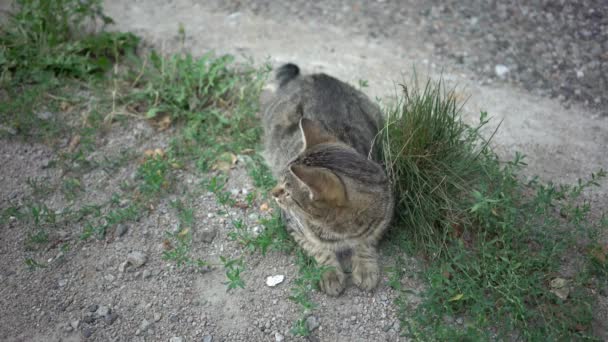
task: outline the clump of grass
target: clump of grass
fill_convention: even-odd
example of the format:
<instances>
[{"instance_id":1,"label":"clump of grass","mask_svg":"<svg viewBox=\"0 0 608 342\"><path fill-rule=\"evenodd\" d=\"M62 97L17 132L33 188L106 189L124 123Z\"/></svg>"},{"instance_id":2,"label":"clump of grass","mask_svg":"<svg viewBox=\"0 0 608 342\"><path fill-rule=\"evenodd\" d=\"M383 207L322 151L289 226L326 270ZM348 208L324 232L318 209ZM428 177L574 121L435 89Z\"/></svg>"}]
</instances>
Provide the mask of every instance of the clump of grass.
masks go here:
<instances>
[{"instance_id":1,"label":"clump of grass","mask_svg":"<svg viewBox=\"0 0 608 342\"><path fill-rule=\"evenodd\" d=\"M518 174L525 165L523 155L517 154L514 160L502 163L478 132L488 122L483 112L478 126L469 127L460 120L459 107L454 92L445 91L442 84L429 82L423 90L404 88L403 96L397 105L388 108L388 120L381 136L384 157L398 200L391 242L399 249L419 251L432 260L422 274L429 284L423 302L412 317L403 293L398 303L402 310L403 332L419 340L475 340L484 339L567 340L590 338L593 303L593 288L605 278L597 264L605 261L606 253L597 246L589 246L588 265L566 280L571 291L566 299L560 298L552 291L551 282L558 277L565 253L577 253L577 242L583 236L593 242L602 224L589 219L590 205L581 195L585 190L597 185L606 174L602 171L592 175L590 181L579 181L576 185L557 186L536 181L524 182ZM464 317L464 324L451 323L455 316Z\"/></svg>"},{"instance_id":2,"label":"clump of grass","mask_svg":"<svg viewBox=\"0 0 608 342\"><path fill-rule=\"evenodd\" d=\"M10 16L6 25L2 27L0 37L0 61L1 81L6 82L41 82L57 76L65 76L84 78L94 74L101 74L110 68L115 57L129 50L133 50L138 45L138 38L131 33L106 32L96 33L86 29L86 25L91 25L100 20L104 25L112 23L111 19L103 14L100 0L59 0L51 1L29 0L15 0L14 14Z\"/></svg>"},{"instance_id":3,"label":"clump of grass","mask_svg":"<svg viewBox=\"0 0 608 342\"><path fill-rule=\"evenodd\" d=\"M479 138L478 129L487 122L482 117L482 125L476 129L471 129L460 120L459 114L460 108L453 91L447 91L441 83L434 84L429 81L423 89L403 87L403 95L397 103L387 108L386 126L381 132L381 145L384 157L384 161L396 193L396 221L399 227L407 231L408 238L436 256L444 248L435 248L444 245L449 233L459 229L469 218L466 212L468 205L466 194L477 182L483 171L479 155L487 145L477 143Z\"/></svg>"}]
</instances>

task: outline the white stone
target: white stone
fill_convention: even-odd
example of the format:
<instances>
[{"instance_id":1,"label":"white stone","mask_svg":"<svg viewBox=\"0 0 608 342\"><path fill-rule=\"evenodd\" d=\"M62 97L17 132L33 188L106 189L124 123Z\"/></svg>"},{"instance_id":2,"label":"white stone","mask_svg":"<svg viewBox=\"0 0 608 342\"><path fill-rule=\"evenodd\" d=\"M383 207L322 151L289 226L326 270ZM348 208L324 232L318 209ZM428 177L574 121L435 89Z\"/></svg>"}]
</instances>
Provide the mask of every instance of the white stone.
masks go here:
<instances>
[{"instance_id":1,"label":"white stone","mask_svg":"<svg viewBox=\"0 0 608 342\"><path fill-rule=\"evenodd\" d=\"M284 275L273 275L275 276L271 276L267 277L266 282L267 286L274 287L284 281L285 277Z\"/></svg>"},{"instance_id":2,"label":"white stone","mask_svg":"<svg viewBox=\"0 0 608 342\"><path fill-rule=\"evenodd\" d=\"M501 64L497 64L494 69L495 73L498 77L503 78L510 72L510 69L506 66Z\"/></svg>"}]
</instances>

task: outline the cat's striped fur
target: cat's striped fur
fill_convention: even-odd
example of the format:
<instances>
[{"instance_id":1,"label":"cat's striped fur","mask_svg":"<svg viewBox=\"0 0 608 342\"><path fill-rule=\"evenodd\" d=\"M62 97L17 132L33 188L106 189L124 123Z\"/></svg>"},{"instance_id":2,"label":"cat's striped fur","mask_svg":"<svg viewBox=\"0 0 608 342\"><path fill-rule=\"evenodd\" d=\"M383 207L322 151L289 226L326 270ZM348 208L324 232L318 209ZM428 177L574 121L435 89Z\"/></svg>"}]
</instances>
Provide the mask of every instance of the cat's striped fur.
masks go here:
<instances>
[{"instance_id":1,"label":"cat's striped fur","mask_svg":"<svg viewBox=\"0 0 608 342\"><path fill-rule=\"evenodd\" d=\"M262 116L265 135L265 157L279 183L271 192L283 211L288 228L299 245L321 265L331 266L331 270L324 274L319 287L329 295L339 295L344 288L345 276L338 255L351 255L353 283L364 289L373 289L379 281L379 270L376 246L390 222L393 212L394 200L385 170L374 158L373 141L383 123L381 111L363 93L336 79L324 74L301 76L298 67L288 63L278 70L277 77L279 87L263 107Z\"/></svg>"}]
</instances>

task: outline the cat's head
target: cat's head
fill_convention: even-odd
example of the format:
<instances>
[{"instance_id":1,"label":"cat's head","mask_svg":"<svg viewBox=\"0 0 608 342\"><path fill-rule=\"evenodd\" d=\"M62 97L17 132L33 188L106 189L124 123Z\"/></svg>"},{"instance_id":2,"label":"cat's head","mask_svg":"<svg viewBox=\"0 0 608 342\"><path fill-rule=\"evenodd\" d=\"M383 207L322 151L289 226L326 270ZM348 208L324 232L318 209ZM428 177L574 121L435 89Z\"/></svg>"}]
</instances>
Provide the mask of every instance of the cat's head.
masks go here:
<instances>
[{"instance_id":1,"label":"cat's head","mask_svg":"<svg viewBox=\"0 0 608 342\"><path fill-rule=\"evenodd\" d=\"M281 207L314 224L333 230L334 238L344 238L355 236L375 222L380 222L392 214L392 196L387 176L382 166L362 155L327 132L316 122L303 118L300 122L303 146L299 155L290 162L280 177L278 184L272 191L272 195Z\"/></svg>"}]
</instances>

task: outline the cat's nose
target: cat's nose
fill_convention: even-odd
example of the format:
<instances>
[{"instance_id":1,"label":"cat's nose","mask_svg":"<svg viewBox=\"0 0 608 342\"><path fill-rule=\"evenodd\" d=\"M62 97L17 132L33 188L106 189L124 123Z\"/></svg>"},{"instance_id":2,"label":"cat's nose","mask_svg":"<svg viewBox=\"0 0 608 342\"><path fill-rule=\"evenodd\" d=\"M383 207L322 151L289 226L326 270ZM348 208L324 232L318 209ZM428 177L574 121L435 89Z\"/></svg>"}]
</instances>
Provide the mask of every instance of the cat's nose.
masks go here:
<instances>
[{"instance_id":1,"label":"cat's nose","mask_svg":"<svg viewBox=\"0 0 608 342\"><path fill-rule=\"evenodd\" d=\"M285 191L283 187L277 187L279 186L275 187L271 190L271 194L276 198L280 197Z\"/></svg>"}]
</instances>

